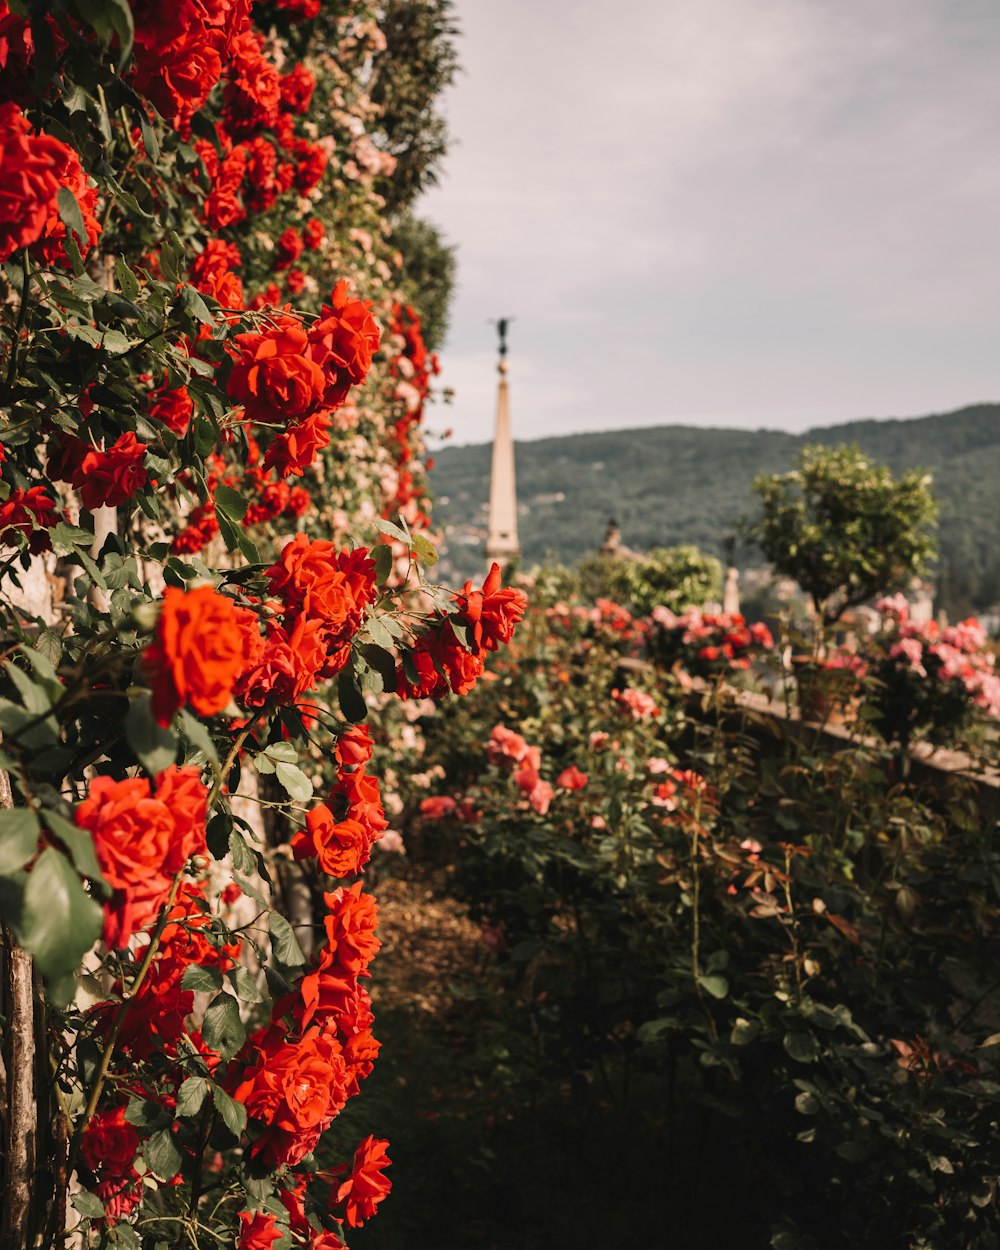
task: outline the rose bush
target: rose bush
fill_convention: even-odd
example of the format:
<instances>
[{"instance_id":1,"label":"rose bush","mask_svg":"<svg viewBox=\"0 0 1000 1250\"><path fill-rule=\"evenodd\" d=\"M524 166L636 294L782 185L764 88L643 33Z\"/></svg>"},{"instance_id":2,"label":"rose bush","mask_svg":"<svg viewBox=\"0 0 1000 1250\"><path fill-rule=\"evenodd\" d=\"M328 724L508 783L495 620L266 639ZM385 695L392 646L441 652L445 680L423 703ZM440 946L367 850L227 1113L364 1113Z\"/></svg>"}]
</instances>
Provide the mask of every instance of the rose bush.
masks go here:
<instances>
[{"instance_id":1,"label":"rose bush","mask_svg":"<svg viewBox=\"0 0 1000 1250\"><path fill-rule=\"evenodd\" d=\"M463 992L461 1016L480 1049L466 1082L492 1090L488 1127L468 1144L495 1159L495 1180L477 1181L476 1208L500 1202L525 1171L545 1178L518 1210L551 1246L574 1245L606 1199L592 1190L593 1167L614 1176L623 1229L644 1230L666 1217L683 1244L717 1245L737 1237L753 1246L992 1246L995 1235L997 1068L993 950L1000 920L994 895L996 794L989 782L947 775L901 778L895 751L875 738L832 738L747 709L723 683L698 691L660 655L657 632L616 605L572 602L565 577L543 576L532 588L532 609L490 681L423 724L424 747L409 773L407 804L421 835L410 838L414 855L439 866L438 887L459 900L482 929L481 961ZM922 645L942 646L943 638L921 628ZM552 1211L552 1192L566 1192L568 1201Z\"/></svg>"},{"instance_id":2,"label":"rose bush","mask_svg":"<svg viewBox=\"0 0 1000 1250\"><path fill-rule=\"evenodd\" d=\"M292 1245L328 1250L374 1213L388 1191L386 1141L347 1139L336 1123L378 1056L365 980L378 947L376 903L359 876L388 823L371 761L369 706L388 698L447 630L449 663L469 689L524 607L493 578L482 592L430 586L421 420L434 369L378 189L392 173L391 135L367 89L403 73L367 6L222 3L211 6L57 2L29 15L0 4L0 256L4 299L0 311L0 611L4 633L0 695L0 907L4 993L1 1241L14 1246L191 1244ZM478 593L503 619L476 637L468 603ZM303 886L308 905L289 906L293 882Z\"/></svg>"}]
</instances>

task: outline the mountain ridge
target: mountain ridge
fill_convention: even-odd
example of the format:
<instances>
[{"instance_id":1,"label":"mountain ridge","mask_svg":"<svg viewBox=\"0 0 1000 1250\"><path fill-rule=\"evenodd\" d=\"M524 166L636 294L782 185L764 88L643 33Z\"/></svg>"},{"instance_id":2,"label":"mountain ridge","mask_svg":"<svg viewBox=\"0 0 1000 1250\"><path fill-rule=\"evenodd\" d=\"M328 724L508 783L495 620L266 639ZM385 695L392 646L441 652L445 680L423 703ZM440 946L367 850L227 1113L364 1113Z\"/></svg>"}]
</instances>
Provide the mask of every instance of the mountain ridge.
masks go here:
<instances>
[{"instance_id":1,"label":"mountain ridge","mask_svg":"<svg viewBox=\"0 0 1000 1250\"><path fill-rule=\"evenodd\" d=\"M930 471L941 507L938 575L945 598L959 611L988 606L1000 598L1000 403L980 403L947 412L908 418L865 418L794 434L764 427L756 430L671 424L553 436L515 442L523 562L529 566L549 556L571 564L597 550L612 515L622 526L624 542L638 549L690 541L717 555L741 517L753 515L757 504L749 486L757 473L791 469L799 450L805 445L854 443L896 472L918 467ZM481 567L491 443L444 447L437 453L429 481L439 501L434 514L447 533L441 555L460 576L473 576ZM752 551L742 551L744 564L760 560Z\"/></svg>"}]
</instances>

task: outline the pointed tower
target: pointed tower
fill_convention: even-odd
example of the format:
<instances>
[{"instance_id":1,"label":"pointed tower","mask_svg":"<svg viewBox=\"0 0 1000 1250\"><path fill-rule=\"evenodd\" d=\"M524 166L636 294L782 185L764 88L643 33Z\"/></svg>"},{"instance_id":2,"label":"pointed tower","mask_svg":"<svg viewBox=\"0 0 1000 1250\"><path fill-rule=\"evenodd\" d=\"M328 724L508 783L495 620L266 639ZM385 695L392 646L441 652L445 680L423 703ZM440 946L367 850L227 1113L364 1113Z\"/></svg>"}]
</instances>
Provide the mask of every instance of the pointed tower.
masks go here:
<instances>
[{"instance_id":1,"label":"pointed tower","mask_svg":"<svg viewBox=\"0 0 1000 1250\"><path fill-rule=\"evenodd\" d=\"M506 335L509 322L509 318L497 321L500 340L498 370L499 376L495 438L493 443L486 556L488 565L495 561L503 568L520 555L520 549L517 530L517 510L514 449L511 439L506 356L507 350Z\"/></svg>"}]
</instances>

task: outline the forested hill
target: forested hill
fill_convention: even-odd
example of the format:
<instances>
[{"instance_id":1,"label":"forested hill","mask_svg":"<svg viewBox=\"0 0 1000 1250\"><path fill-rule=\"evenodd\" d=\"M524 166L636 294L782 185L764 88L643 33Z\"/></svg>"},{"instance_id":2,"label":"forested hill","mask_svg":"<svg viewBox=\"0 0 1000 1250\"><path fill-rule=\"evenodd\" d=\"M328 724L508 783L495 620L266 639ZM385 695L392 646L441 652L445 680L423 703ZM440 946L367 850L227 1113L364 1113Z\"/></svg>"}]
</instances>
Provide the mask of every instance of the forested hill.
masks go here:
<instances>
[{"instance_id":1,"label":"forested hill","mask_svg":"<svg viewBox=\"0 0 1000 1250\"><path fill-rule=\"evenodd\" d=\"M671 426L579 434L516 444L521 545L527 565L552 555L569 564L595 551L603 538L608 517L619 520L625 542L636 549L690 542L716 553L741 516L754 514L755 499L749 488L756 473L789 469L802 445L856 443L867 453L897 470L918 466L930 471L941 507L939 538L947 598L958 606L985 606L1000 600L1000 404L983 404L921 418L859 421L795 435L778 432ZM439 452L430 482L438 500L436 517L447 526L447 559L464 577L481 569L491 445L448 447Z\"/></svg>"}]
</instances>

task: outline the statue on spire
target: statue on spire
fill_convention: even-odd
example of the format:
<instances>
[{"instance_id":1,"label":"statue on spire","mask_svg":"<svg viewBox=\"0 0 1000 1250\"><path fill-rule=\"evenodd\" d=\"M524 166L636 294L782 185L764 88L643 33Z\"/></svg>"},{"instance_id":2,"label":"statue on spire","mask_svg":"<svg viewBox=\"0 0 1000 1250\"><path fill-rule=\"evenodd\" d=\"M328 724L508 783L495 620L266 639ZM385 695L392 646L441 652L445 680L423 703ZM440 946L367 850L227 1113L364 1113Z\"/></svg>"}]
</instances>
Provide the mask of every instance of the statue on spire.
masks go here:
<instances>
[{"instance_id":1,"label":"statue on spire","mask_svg":"<svg viewBox=\"0 0 1000 1250\"><path fill-rule=\"evenodd\" d=\"M517 511L514 448L511 435L507 373L507 333L512 317L505 317L495 321L499 337L498 390L496 424L492 455L489 506L488 534L486 546L487 563L497 562L502 568L521 555L517 530Z\"/></svg>"}]
</instances>

